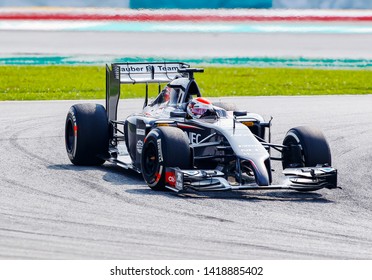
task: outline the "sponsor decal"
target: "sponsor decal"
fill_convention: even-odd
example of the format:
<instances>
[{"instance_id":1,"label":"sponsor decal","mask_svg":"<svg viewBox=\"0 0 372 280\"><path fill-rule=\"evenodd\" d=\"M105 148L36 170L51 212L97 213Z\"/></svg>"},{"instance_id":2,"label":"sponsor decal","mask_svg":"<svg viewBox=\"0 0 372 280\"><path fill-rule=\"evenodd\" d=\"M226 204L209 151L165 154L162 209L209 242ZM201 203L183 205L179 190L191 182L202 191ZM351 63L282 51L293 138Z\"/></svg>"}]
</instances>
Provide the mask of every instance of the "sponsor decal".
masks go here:
<instances>
[{"instance_id":1,"label":"sponsor decal","mask_svg":"<svg viewBox=\"0 0 372 280\"><path fill-rule=\"evenodd\" d=\"M176 180L175 185L176 189L181 190L183 189L183 173L181 172L177 172L176 175Z\"/></svg>"},{"instance_id":2,"label":"sponsor decal","mask_svg":"<svg viewBox=\"0 0 372 280\"><path fill-rule=\"evenodd\" d=\"M163 155L162 150L161 139L157 139L158 156L159 163L162 162L163 162Z\"/></svg>"},{"instance_id":3,"label":"sponsor decal","mask_svg":"<svg viewBox=\"0 0 372 280\"><path fill-rule=\"evenodd\" d=\"M176 177L175 172L167 172L165 173L166 179L166 183L171 186L174 187L175 187L176 183Z\"/></svg>"},{"instance_id":4,"label":"sponsor decal","mask_svg":"<svg viewBox=\"0 0 372 280\"><path fill-rule=\"evenodd\" d=\"M144 70L144 67L134 66L120 66L120 72L124 74L133 73L139 73L146 72L148 71Z\"/></svg>"},{"instance_id":5,"label":"sponsor decal","mask_svg":"<svg viewBox=\"0 0 372 280\"><path fill-rule=\"evenodd\" d=\"M198 144L201 140L201 134L196 133L192 132L188 132L184 131L187 136L189 139L189 143L192 144Z\"/></svg>"},{"instance_id":6,"label":"sponsor decal","mask_svg":"<svg viewBox=\"0 0 372 280\"><path fill-rule=\"evenodd\" d=\"M144 136L145 134L145 129L141 129L137 128L136 130L136 134L139 135L140 135Z\"/></svg>"},{"instance_id":7,"label":"sponsor decal","mask_svg":"<svg viewBox=\"0 0 372 280\"><path fill-rule=\"evenodd\" d=\"M177 72L179 68L180 67L174 66L157 66L157 70L161 72L161 71L166 72Z\"/></svg>"},{"instance_id":8,"label":"sponsor decal","mask_svg":"<svg viewBox=\"0 0 372 280\"><path fill-rule=\"evenodd\" d=\"M246 144L242 145L238 145L239 150L245 155L256 155L262 153L262 150L260 145L250 144L252 145Z\"/></svg>"},{"instance_id":9,"label":"sponsor decal","mask_svg":"<svg viewBox=\"0 0 372 280\"><path fill-rule=\"evenodd\" d=\"M136 147L138 154L141 154L142 153L143 145L143 141L142 140L138 140L136 146Z\"/></svg>"},{"instance_id":10,"label":"sponsor decal","mask_svg":"<svg viewBox=\"0 0 372 280\"><path fill-rule=\"evenodd\" d=\"M120 73L123 74L134 74L147 73L151 73L153 70L155 74L156 73L178 72L178 69L180 69L180 64L176 63L170 63L166 64L150 64L146 66L141 66L137 64L126 64L120 65Z\"/></svg>"}]
</instances>

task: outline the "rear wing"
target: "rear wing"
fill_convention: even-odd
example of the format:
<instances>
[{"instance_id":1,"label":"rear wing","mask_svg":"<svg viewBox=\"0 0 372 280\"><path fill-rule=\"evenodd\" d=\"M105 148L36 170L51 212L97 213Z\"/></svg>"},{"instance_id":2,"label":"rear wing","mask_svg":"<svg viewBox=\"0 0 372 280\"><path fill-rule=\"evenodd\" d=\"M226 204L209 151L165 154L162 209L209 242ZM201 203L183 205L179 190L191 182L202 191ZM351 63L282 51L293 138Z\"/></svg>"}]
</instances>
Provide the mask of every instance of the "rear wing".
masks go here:
<instances>
[{"instance_id":1,"label":"rear wing","mask_svg":"<svg viewBox=\"0 0 372 280\"><path fill-rule=\"evenodd\" d=\"M150 83L167 83L173 80L176 76L180 74L179 70L185 69L190 67L189 65L181 62L156 62L152 63L117 63L111 64L111 68L106 64L106 106L107 116L109 121L117 121L117 109L120 96L120 84L136 84L140 83L148 85ZM145 104L147 105L148 96L147 87L146 85L146 95Z\"/></svg>"}]
</instances>

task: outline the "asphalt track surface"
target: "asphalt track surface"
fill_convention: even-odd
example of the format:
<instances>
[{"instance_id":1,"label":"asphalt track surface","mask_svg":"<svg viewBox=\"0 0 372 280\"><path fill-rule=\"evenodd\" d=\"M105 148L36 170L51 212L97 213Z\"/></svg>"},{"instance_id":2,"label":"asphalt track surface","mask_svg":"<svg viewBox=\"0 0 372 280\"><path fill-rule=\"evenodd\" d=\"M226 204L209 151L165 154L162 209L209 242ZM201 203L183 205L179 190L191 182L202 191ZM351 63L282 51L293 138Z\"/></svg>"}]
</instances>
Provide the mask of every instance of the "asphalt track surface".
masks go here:
<instances>
[{"instance_id":1,"label":"asphalt track surface","mask_svg":"<svg viewBox=\"0 0 372 280\"><path fill-rule=\"evenodd\" d=\"M115 32L109 31L105 32L53 31L0 31L0 56L42 55L61 55L94 56L107 57L108 63L112 56L158 57L162 59L169 57L189 58L212 57L266 57L325 58L372 59L371 47L372 41L372 34L366 34L279 33L192 33L122 32Z\"/></svg>"},{"instance_id":2,"label":"asphalt track surface","mask_svg":"<svg viewBox=\"0 0 372 280\"><path fill-rule=\"evenodd\" d=\"M372 148L371 143L372 95L360 96L278 97L252 97L227 99L250 111L260 113L267 119L274 115L272 132L274 142L281 142L287 130L298 125L309 125L316 126L323 130L330 144L333 156L333 164L339 171L339 184L342 189L302 193L291 191L243 191L178 195L172 192L154 192L146 186L141 176L107 163L100 167L78 167L71 164L66 154L64 144L64 123L68 108L77 101L25 102L0 102L0 109L0 258L5 259L372 259L372 197L371 186ZM124 100L120 106L119 113L121 118L140 109L143 100ZM275 165L277 182L282 180L279 165Z\"/></svg>"}]
</instances>

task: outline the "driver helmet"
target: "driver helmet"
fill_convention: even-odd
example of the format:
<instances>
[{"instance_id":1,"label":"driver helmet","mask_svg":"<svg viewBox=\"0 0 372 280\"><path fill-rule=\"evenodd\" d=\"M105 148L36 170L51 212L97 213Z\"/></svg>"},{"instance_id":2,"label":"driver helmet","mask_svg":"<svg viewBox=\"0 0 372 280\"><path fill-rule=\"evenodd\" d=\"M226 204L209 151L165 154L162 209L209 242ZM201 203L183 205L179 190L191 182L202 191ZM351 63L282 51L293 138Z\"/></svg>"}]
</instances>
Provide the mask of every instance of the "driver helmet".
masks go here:
<instances>
[{"instance_id":1,"label":"driver helmet","mask_svg":"<svg viewBox=\"0 0 372 280\"><path fill-rule=\"evenodd\" d=\"M171 93L171 89L170 87L166 87L164 90L164 95L163 93L164 98L164 102L166 102L170 100Z\"/></svg>"},{"instance_id":2,"label":"driver helmet","mask_svg":"<svg viewBox=\"0 0 372 280\"><path fill-rule=\"evenodd\" d=\"M210 115L213 111L213 106L211 102L205 98L201 97L197 97L197 98L192 99L189 103L187 107L187 112L190 116L190 117L198 119L204 116Z\"/></svg>"}]
</instances>

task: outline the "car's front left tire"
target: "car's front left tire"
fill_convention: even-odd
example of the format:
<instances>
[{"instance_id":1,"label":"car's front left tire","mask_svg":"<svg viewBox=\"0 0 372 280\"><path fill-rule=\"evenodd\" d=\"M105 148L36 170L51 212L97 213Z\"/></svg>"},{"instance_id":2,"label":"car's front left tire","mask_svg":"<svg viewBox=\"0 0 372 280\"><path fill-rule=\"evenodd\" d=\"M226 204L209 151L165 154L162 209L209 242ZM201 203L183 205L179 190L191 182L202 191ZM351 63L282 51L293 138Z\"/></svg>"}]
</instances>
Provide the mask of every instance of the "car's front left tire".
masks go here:
<instances>
[{"instance_id":1,"label":"car's front left tire","mask_svg":"<svg viewBox=\"0 0 372 280\"><path fill-rule=\"evenodd\" d=\"M141 169L144 180L151 189L156 190L165 190L166 172L166 167L177 167L181 169L188 169L192 168L192 157L188 138L182 130L174 127L158 127L149 132L144 141L141 157Z\"/></svg>"}]
</instances>

